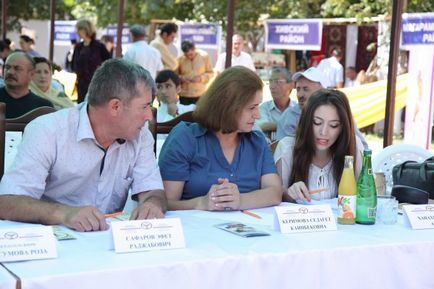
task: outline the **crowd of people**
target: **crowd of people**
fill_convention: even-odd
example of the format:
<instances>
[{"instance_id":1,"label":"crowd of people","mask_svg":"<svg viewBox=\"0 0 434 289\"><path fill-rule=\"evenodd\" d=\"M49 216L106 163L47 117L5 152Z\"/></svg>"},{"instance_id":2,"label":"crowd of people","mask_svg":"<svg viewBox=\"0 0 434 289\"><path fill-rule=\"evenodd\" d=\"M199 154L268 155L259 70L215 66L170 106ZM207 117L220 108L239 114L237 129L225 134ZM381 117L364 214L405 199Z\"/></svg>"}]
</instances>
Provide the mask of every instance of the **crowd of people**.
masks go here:
<instances>
[{"instance_id":1,"label":"crowd of people","mask_svg":"<svg viewBox=\"0 0 434 289\"><path fill-rule=\"evenodd\" d=\"M94 24L84 18L75 24L81 41L76 44L68 58L71 70L77 73L78 105L74 104L52 81L53 64L35 53L24 36L21 51L4 51L4 43L0 41L0 52L4 60L4 86L0 90L0 101L6 103L6 118L14 118L40 106L52 106L59 111L37 118L27 126L17 155L11 167L3 176L0 183L0 219L47 224L61 224L79 231L107 230L104 214L122 211L129 195L138 202L130 219L162 218L167 210L194 209L216 211L229 211L278 205L282 200L294 202L337 197L337 185L343 170L345 154L355 158L355 175L359 173L361 165L360 153L367 145L354 122L347 96L334 88L343 86L343 77L333 79L340 53L336 52L322 65L293 73L284 68L273 69L269 81L272 100L263 103L263 82L256 73L251 56L242 51L244 41L241 35L233 35L232 67L224 68L225 53L220 55L214 69L207 53L199 49L190 41L183 41L181 47L183 54L176 58L170 50L179 28L172 22L163 25L157 38L147 44L145 26L133 25L130 29L133 42L122 58L113 59L113 39L105 39L107 43L97 40ZM174 127L165 141L157 160L153 150L155 141L146 124L152 117L154 97L158 98L157 122L167 121L192 110L195 122L181 122ZM274 156L265 133L275 131L275 139L279 141ZM292 89L297 91L297 103L289 98ZM308 191L327 188L312 198Z\"/></svg>"}]
</instances>

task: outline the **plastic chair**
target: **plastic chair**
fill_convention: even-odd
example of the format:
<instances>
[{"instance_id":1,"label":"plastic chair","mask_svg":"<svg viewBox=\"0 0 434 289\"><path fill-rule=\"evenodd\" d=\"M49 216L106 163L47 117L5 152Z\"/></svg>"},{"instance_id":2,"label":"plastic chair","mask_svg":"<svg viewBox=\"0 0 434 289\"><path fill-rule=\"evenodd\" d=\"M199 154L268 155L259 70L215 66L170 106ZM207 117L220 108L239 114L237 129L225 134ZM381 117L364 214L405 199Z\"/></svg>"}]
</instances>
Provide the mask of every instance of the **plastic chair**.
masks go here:
<instances>
[{"instance_id":1,"label":"plastic chair","mask_svg":"<svg viewBox=\"0 0 434 289\"><path fill-rule=\"evenodd\" d=\"M394 144L396 145L391 145L383 149L383 150L373 157L372 163L372 167L374 172L384 172L385 176L386 189L389 193L393 185L392 172L393 167L398 164L402 163L409 160L420 162L422 162L433 155L433 153L418 146L410 144Z\"/></svg>"}]
</instances>

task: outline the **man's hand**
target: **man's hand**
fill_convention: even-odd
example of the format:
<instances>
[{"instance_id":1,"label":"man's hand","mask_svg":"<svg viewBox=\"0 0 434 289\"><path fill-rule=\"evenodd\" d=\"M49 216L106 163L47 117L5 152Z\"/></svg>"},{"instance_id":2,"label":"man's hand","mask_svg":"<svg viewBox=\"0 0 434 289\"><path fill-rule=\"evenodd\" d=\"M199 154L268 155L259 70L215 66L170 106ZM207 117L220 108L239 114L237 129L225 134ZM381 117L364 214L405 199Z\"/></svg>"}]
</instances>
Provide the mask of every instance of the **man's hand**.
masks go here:
<instances>
[{"instance_id":1,"label":"man's hand","mask_svg":"<svg viewBox=\"0 0 434 289\"><path fill-rule=\"evenodd\" d=\"M160 206L158 206L151 201L146 201L148 202L140 203L137 207L131 214L130 220L149 219L160 218L164 218L164 214Z\"/></svg>"},{"instance_id":2,"label":"man's hand","mask_svg":"<svg viewBox=\"0 0 434 289\"><path fill-rule=\"evenodd\" d=\"M163 190L154 190L150 191L142 192L134 196L134 199L138 201L138 205L136 209L131 213L130 220L146 219L159 218L164 218L164 214L167 208L167 201Z\"/></svg>"},{"instance_id":3,"label":"man's hand","mask_svg":"<svg viewBox=\"0 0 434 289\"><path fill-rule=\"evenodd\" d=\"M109 227L105 220L104 214L101 213L97 208L90 206L85 207L66 207L62 208L64 215L62 223L66 226L73 229L81 232L92 231L96 231L107 230Z\"/></svg>"}]
</instances>

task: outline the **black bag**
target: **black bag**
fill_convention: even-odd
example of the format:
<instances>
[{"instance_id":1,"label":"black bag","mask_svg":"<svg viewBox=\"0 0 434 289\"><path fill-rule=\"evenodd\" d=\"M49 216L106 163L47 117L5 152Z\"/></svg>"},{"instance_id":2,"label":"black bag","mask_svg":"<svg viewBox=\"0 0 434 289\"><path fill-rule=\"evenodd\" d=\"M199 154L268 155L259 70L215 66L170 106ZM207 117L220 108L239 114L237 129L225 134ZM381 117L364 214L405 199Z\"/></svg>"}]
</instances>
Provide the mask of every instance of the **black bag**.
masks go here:
<instances>
[{"instance_id":1,"label":"black bag","mask_svg":"<svg viewBox=\"0 0 434 289\"><path fill-rule=\"evenodd\" d=\"M417 188L425 191L429 193L430 199L434 199L434 156L420 163L413 161L407 161L401 164L394 166L392 171L393 181L393 185L403 185Z\"/></svg>"}]
</instances>

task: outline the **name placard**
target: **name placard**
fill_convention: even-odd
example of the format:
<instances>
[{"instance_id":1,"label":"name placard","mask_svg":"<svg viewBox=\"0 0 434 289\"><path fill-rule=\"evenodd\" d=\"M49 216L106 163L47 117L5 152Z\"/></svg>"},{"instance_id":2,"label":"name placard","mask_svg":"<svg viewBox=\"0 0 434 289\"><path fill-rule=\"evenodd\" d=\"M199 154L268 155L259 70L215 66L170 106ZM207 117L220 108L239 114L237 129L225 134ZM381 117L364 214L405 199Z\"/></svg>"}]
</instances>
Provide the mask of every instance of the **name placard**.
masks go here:
<instances>
[{"instance_id":1,"label":"name placard","mask_svg":"<svg viewBox=\"0 0 434 289\"><path fill-rule=\"evenodd\" d=\"M403 207L404 211L407 216L411 226L414 229L434 229L434 205L427 205L404 205Z\"/></svg>"},{"instance_id":2,"label":"name placard","mask_svg":"<svg viewBox=\"0 0 434 289\"><path fill-rule=\"evenodd\" d=\"M337 230L335 218L334 217L330 205L312 205L310 206L294 205L293 206L275 207L275 229L280 230L281 233L299 233L323 231Z\"/></svg>"},{"instance_id":3,"label":"name placard","mask_svg":"<svg viewBox=\"0 0 434 289\"><path fill-rule=\"evenodd\" d=\"M0 262L4 262L28 260L43 259L56 258L57 254L56 245L52 227L48 226L38 226L34 227L0 229Z\"/></svg>"},{"instance_id":4,"label":"name placard","mask_svg":"<svg viewBox=\"0 0 434 289\"><path fill-rule=\"evenodd\" d=\"M185 248L185 240L181 222L179 218L169 218L165 219L140 220L112 222L111 225L115 249L116 253L122 253L142 251L147 251L167 249Z\"/></svg>"}]
</instances>

